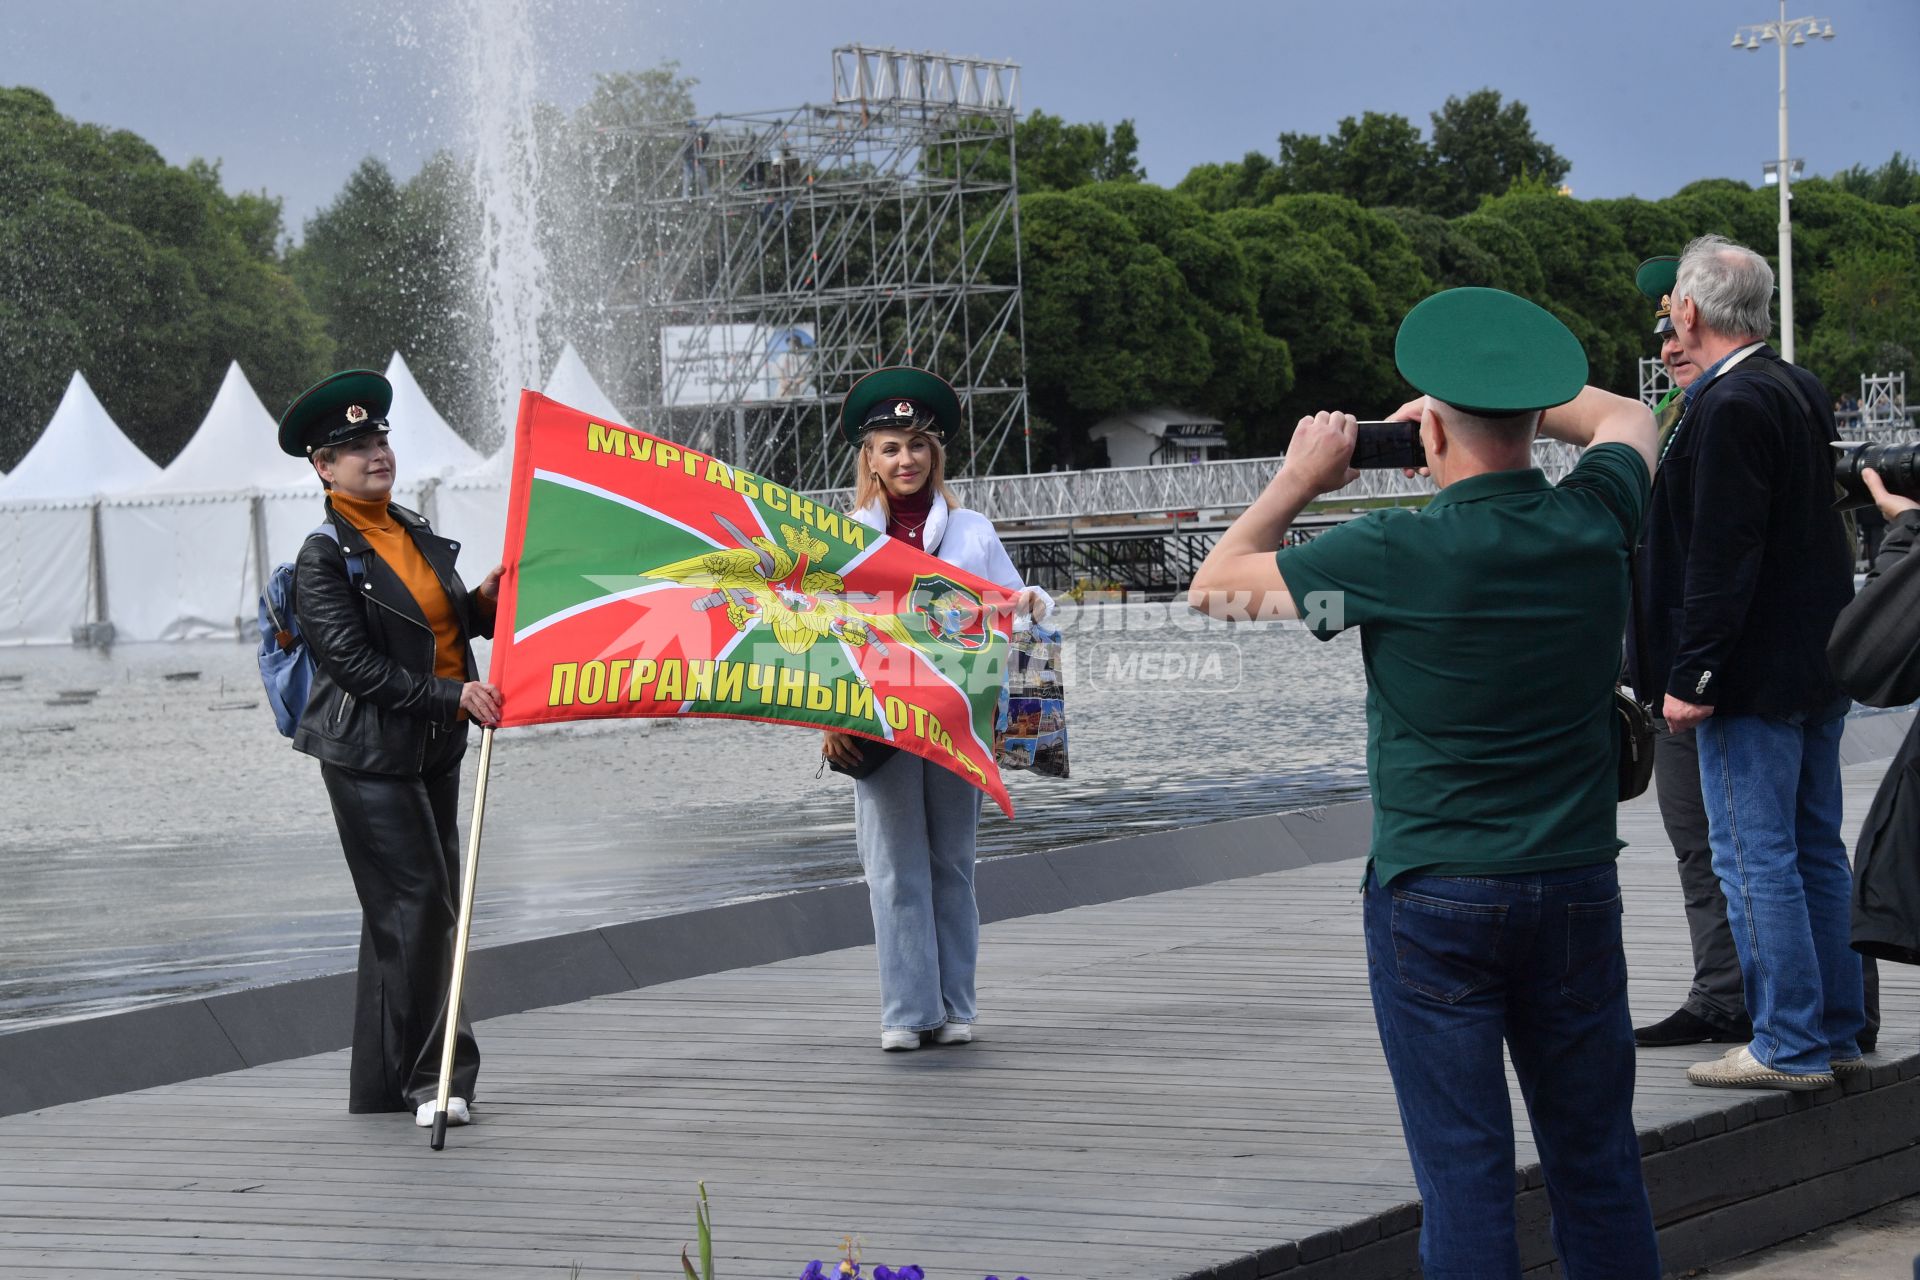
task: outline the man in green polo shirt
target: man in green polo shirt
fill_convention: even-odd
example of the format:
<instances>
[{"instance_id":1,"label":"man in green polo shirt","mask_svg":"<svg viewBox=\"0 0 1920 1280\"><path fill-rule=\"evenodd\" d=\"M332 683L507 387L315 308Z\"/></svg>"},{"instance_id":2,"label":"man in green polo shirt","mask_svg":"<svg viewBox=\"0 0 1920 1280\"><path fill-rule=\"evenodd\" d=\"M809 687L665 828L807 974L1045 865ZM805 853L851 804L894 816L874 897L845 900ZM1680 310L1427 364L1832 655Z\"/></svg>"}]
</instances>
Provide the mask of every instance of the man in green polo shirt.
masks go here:
<instances>
[{"instance_id":1,"label":"man in green polo shirt","mask_svg":"<svg viewBox=\"0 0 1920 1280\"><path fill-rule=\"evenodd\" d=\"M1616 874L1617 745L1610 706L1628 600L1627 551L1648 496L1656 435L1646 407L1588 386L1586 356L1567 328L1538 306L1494 289L1456 289L1430 297L1406 316L1395 344L1398 369L1422 396L1394 416L1416 419L1439 494L1422 510L1373 511L1276 555L1288 527L1311 500L1348 484L1357 425L1344 413L1303 418L1275 480L1216 544L1188 593L1193 607L1220 618L1300 617L1320 639L1357 625L1368 678L1369 772L1375 815L1364 908L1372 1002L1424 1208L1420 1251L1426 1274L1518 1278L1513 1135L1502 1045L1521 1081L1553 1208L1555 1241L1569 1276L1654 1280L1661 1272L1631 1110L1634 1064ZM1535 433L1591 447L1567 479L1551 486L1530 458Z\"/></svg>"}]
</instances>

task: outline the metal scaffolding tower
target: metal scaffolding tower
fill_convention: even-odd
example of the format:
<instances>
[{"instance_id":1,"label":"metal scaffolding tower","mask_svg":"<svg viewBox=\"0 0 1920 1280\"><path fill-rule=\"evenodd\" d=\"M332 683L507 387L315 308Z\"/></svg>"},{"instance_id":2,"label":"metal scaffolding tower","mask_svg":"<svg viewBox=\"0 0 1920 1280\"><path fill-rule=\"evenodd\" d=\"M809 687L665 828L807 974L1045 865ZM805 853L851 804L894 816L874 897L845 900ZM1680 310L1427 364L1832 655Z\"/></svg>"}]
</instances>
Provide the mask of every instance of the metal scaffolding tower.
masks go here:
<instances>
[{"instance_id":1,"label":"metal scaffolding tower","mask_svg":"<svg viewBox=\"0 0 1920 1280\"><path fill-rule=\"evenodd\" d=\"M836 432L837 409L852 381L874 367L905 363L930 368L952 380L968 410L963 430L947 442L949 475L981 475L1029 468L1014 146L1019 70L1017 64L850 45L833 50L833 104L640 125L609 132L624 169L612 212L630 232L630 246L608 287L609 308L636 327L628 359L648 365L610 371L620 384L648 388L649 400L634 408L639 425L806 490L846 483L853 457Z\"/></svg>"},{"instance_id":2,"label":"metal scaffolding tower","mask_svg":"<svg viewBox=\"0 0 1920 1280\"><path fill-rule=\"evenodd\" d=\"M1639 398L1650 408L1655 407L1663 396L1675 387L1670 372L1663 361L1657 357L1641 357L1638 362L1639 380Z\"/></svg>"}]
</instances>

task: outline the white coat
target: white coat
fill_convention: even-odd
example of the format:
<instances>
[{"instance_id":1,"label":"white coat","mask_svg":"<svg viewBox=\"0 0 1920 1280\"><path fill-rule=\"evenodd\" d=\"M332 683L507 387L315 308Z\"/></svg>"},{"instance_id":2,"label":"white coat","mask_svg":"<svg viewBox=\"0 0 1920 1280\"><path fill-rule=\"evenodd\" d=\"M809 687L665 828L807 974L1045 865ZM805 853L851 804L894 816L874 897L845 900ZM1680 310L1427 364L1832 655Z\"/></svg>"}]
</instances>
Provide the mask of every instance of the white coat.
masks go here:
<instances>
[{"instance_id":1,"label":"white coat","mask_svg":"<svg viewBox=\"0 0 1920 1280\"><path fill-rule=\"evenodd\" d=\"M951 509L943 495L935 493L923 532L922 549L953 566L1015 592L1027 589L1001 542L991 521L981 514L965 508ZM868 527L885 532L886 519L881 501L877 499L868 506L851 512L852 517ZM1053 611L1053 599L1042 589L1034 587L1034 619L1043 620Z\"/></svg>"}]
</instances>

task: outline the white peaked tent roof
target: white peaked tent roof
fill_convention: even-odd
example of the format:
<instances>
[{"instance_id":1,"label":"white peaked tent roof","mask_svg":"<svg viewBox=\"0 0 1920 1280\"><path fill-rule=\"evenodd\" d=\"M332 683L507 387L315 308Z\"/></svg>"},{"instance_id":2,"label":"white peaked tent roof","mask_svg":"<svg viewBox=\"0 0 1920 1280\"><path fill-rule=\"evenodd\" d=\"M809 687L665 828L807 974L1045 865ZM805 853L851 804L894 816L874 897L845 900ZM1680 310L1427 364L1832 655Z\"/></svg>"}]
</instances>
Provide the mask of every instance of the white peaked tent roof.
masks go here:
<instances>
[{"instance_id":1,"label":"white peaked tent roof","mask_svg":"<svg viewBox=\"0 0 1920 1280\"><path fill-rule=\"evenodd\" d=\"M0 501L68 500L119 493L152 479L161 471L114 423L80 372L75 372L57 409L32 448L0 485Z\"/></svg>"},{"instance_id":2,"label":"white peaked tent roof","mask_svg":"<svg viewBox=\"0 0 1920 1280\"><path fill-rule=\"evenodd\" d=\"M628 425L624 415L592 376L571 342L564 346L542 391L547 397L599 419L623 426ZM510 423L508 436L495 453L463 474L461 478L476 481L505 481L510 474L513 437Z\"/></svg>"},{"instance_id":3,"label":"white peaked tent roof","mask_svg":"<svg viewBox=\"0 0 1920 1280\"><path fill-rule=\"evenodd\" d=\"M596 418L620 425L628 425L623 414L594 379L571 342L565 345L542 391L547 397Z\"/></svg>"},{"instance_id":4,"label":"white peaked tent roof","mask_svg":"<svg viewBox=\"0 0 1920 1280\"><path fill-rule=\"evenodd\" d=\"M236 361L230 364L205 419L184 448L158 477L138 487L139 494L230 494L289 486L302 479L303 464L281 452L277 442L277 423L256 394Z\"/></svg>"},{"instance_id":5,"label":"white peaked tent roof","mask_svg":"<svg viewBox=\"0 0 1920 1280\"><path fill-rule=\"evenodd\" d=\"M395 351L384 374L393 386L393 401L388 416L392 429L399 476L403 483L462 473L481 463L480 455L452 429L426 396L400 354Z\"/></svg>"}]
</instances>

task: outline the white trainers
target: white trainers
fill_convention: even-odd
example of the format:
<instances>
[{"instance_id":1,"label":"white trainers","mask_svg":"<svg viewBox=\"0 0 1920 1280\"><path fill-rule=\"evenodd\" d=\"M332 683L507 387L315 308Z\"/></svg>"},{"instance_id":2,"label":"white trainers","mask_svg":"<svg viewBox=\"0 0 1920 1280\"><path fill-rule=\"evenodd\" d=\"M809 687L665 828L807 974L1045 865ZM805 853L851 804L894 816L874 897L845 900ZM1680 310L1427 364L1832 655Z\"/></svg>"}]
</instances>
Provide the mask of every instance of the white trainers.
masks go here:
<instances>
[{"instance_id":1,"label":"white trainers","mask_svg":"<svg viewBox=\"0 0 1920 1280\"><path fill-rule=\"evenodd\" d=\"M447 1122L449 1127L468 1125L471 1119L469 1104L464 1098L452 1097L448 1101ZM430 1100L419 1104L416 1110L416 1127L433 1127L437 1108L437 1100Z\"/></svg>"},{"instance_id":2,"label":"white trainers","mask_svg":"<svg viewBox=\"0 0 1920 1280\"><path fill-rule=\"evenodd\" d=\"M1833 1086L1836 1078L1832 1072L1798 1074L1775 1070L1758 1061L1751 1053L1748 1045L1731 1048L1719 1059L1689 1066L1686 1077L1691 1084L1710 1087L1772 1089L1790 1091L1813 1091Z\"/></svg>"},{"instance_id":3,"label":"white trainers","mask_svg":"<svg viewBox=\"0 0 1920 1280\"><path fill-rule=\"evenodd\" d=\"M881 1036L881 1049L888 1052L917 1050L921 1045L922 1033L918 1031L898 1029L885 1029Z\"/></svg>"},{"instance_id":4,"label":"white trainers","mask_svg":"<svg viewBox=\"0 0 1920 1280\"><path fill-rule=\"evenodd\" d=\"M972 1037L972 1024L949 1020L933 1032L932 1037L936 1044L946 1045L970 1043Z\"/></svg>"}]
</instances>

